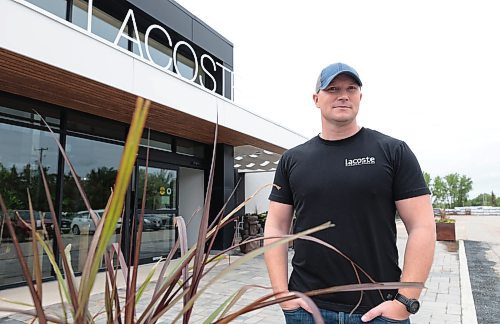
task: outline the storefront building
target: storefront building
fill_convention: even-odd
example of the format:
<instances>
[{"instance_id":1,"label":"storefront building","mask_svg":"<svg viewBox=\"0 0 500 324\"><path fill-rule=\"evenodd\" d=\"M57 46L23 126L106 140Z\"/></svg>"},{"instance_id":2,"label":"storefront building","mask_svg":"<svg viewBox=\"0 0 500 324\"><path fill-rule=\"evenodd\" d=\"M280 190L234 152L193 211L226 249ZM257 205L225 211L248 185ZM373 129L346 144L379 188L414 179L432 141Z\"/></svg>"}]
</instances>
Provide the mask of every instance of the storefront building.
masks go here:
<instances>
[{"instance_id":1,"label":"storefront building","mask_svg":"<svg viewBox=\"0 0 500 324\"><path fill-rule=\"evenodd\" d=\"M304 141L303 137L247 111L234 103L233 44L173 1L120 0L5 0L0 3L0 156L0 191L9 209L18 210L21 218L28 218L28 190L37 216L37 226L47 228L47 240L58 254L48 213L48 208L37 164L40 159L46 173L61 228L65 245L71 244L71 262L76 273L81 271L95 227L92 222L55 142L38 114L44 118L55 132L73 164L94 210L99 214L104 209L117 173L118 164L137 96L150 99L152 104L131 185L128 192L124 215L116 231L125 254L132 249L135 235L131 217L140 206L144 183L147 146L150 150L144 233L141 244L140 263L151 262L168 253L175 239L172 217L177 214L189 219L196 209L203 206L213 145L215 123L220 124L216 153L216 174L211 205L212 218L229 197L239 174L249 171L271 170L285 149ZM0 253L0 289L22 284L23 280L12 242L2 218ZM21 222L16 222L16 231L27 259L32 265L31 237ZM217 237L216 248L226 247L232 242L234 229L229 226ZM188 226L189 244L195 242L201 213L197 213ZM53 277L53 271L46 255L42 253L43 277L49 280Z\"/></svg>"}]
</instances>

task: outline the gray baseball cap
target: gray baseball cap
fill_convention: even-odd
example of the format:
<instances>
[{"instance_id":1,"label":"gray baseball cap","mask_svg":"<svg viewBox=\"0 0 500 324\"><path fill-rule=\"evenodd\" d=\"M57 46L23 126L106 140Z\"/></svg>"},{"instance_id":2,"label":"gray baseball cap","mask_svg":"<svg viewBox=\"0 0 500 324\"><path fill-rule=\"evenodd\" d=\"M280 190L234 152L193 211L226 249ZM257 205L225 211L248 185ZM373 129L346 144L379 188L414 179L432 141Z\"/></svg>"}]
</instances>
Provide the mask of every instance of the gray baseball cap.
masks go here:
<instances>
[{"instance_id":1,"label":"gray baseball cap","mask_svg":"<svg viewBox=\"0 0 500 324\"><path fill-rule=\"evenodd\" d=\"M358 74L356 70L348 65L343 63L333 63L322 70L317 80L316 87L315 89L317 94L321 90L325 89L332 81L336 77L341 74L347 74L351 76L356 82L360 86L362 86L362 83Z\"/></svg>"}]
</instances>

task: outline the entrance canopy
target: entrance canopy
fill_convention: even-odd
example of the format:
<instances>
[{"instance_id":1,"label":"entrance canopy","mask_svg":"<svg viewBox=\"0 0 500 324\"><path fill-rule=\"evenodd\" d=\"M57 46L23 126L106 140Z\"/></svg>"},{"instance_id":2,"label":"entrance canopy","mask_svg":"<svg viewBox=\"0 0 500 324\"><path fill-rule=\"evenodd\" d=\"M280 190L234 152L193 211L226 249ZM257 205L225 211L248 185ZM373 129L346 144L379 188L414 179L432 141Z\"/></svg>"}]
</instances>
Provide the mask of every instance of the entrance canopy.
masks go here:
<instances>
[{"instance_id":1,"label":"entrance canopy","mask_svg":"<svg viewBox=\"0 0 500 324\"><path fill-rule=\"evenodd\" d=\"M275 171L281 155L267 150L262 149L249 145L242 145L234 148L234 168L238 170L239 173L258 172L264 172Z\"/></svg>"}]
</instances>

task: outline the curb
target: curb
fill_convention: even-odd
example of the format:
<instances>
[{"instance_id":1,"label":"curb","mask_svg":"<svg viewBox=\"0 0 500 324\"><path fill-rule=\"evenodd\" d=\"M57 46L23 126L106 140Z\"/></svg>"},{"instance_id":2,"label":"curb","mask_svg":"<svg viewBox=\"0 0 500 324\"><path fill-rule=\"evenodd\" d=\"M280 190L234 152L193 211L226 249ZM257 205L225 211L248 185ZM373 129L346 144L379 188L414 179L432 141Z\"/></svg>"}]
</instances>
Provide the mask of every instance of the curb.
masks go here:
<instances>
[{"instance_id":1,"label":"curb","mask_svg":"<svg viewBox=\"0 0 500 324\"><path fill-rule=\"evenodd\" d=\"M473 324L477 324L477 318L475 306L471 286L470 279L466 256L464 243L463 240L459 240L459 259L460 277L461 297L462 319L462 323Z\"/></svg>"}]
</instances>

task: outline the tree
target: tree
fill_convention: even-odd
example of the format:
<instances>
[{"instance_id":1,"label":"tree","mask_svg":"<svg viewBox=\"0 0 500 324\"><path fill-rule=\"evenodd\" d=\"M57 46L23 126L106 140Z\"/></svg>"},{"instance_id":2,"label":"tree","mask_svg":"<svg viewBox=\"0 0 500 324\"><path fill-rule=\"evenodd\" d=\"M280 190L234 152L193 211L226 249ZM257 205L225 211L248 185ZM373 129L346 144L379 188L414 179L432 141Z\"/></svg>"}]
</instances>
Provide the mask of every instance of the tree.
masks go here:
<instances>
[{"instance_id":1,"label":"tree","mask_svg":"<svg viewBox=\"0 0 500 324\"><path fill-rule=\"evenodd\" d=\"M472 179L464 175L461 175L460 177L458 189L457 205L463 207L467 201L469 192L472 190L472 186L473 182Z\"/></svg>"},{"instance_id":2,"label":"tree","mask_svg":"<svg viewBox=\"0 0 500 324\"><path fill-rule=\"evenodd\" d=\"M447 197L448 207L453 209L456 205L458 199L459 193L459 185L460 177L458 173L451 173L453 174L449 174L444 177L446 182L447 192Z\"/></svg>"},{"instance_id":3,"label":"tree","mask_svg":"<svg viewBox=\"0 0 500 324\"><path fill-rule=\"evenodd\" d=\"M97 209L104 209L107 203L109 197L117 175L117 171L112 166L111 168L105 167L99 167L101 168L92 169L85 177L83 182L85 191L87 193L90 204L92 208Z\"/></svg>"},{"instance_id":4,"label":"tree","mask_svg":"<svg viewBox=\"0 0 500 324\"><path fill-rule=\"evenodd\" d=\"M154 210L176 208L175 204L176 202L176 173L172 170L161 170L158 172L152 172L148 173L148 181L146 191L146 209L150 209ZM138 191L142 195L144 188L145 170L140 168L138 182L139 186ZM159 193L162 187L165 193Z\"/></svg>"},{"instance_id":5,"label":"tree","mask_svg":"<svg viewBox=\"0 0 500 324\"><path fill-rule=\"evenodd\" d=\"M431 189L432 183L431 184L432 180L430 173L426 172L423 172L423 176L426 184L429 189Z\"/></svg>"},{"instance_id":6,"label":"tree","mask_svg":"<svg viewBox=\"0 0 500 324\"><path fill-rule=\"evenodd\" d=\"M491 206L497 206L496 196L495 195L493 191L491 193Z\"/></svg>"},{"instance_id":7,"label":"tree","mask_svg":"<svg viewBox=\"0 0 500 324\"><path fill-rule=\"evenodd\" d=\"M482 193L471 200L470 203L471 206L487 206L491 205L492 201L493 201L491 195L487 193Z\"/></svg>"},{"instance_id":8,"label":"tree","mask_svg":"<svg viewBox=\"0 0 500 324\"><path fill-rule=\"evenodd\" d=\"M434 179L433 186L434 206L442 208L446 202L448 194L448 189L445 181L440 176L436 176Z\"/></svg>"},{"instance_id":9,"label":"tree","mask_svg":"<svg viewBox=\"0 0 500 324\"><path fill-rule=\"evenodd\" d=\"M10 170L6 168L0 163L0 192L3 197L5 202L8 209L22 209L24 205L20 197L21 190L16 167L14 164Z\"/></svg>"},{"instance_id":10,"label":"tree","mask_svg":"<svg viewBox=\"0 0 500 324\"><path fill-rule=\"evenodd\" d=\"M24 210L28 209L28 202L27 189L29 190L33 205L34 210L48 211L48 206L43 184L38 166L27 164L23 167L20 174L14 164L9 169L5 167L0 163L0 183L1 185L0 192L4 198L4 200L8 209ZM52 199L54 200L57 174L53 173L49 173L49 167L44 166L44 170L49 187L52 195Z\"/></svg>"}]
</instances>

